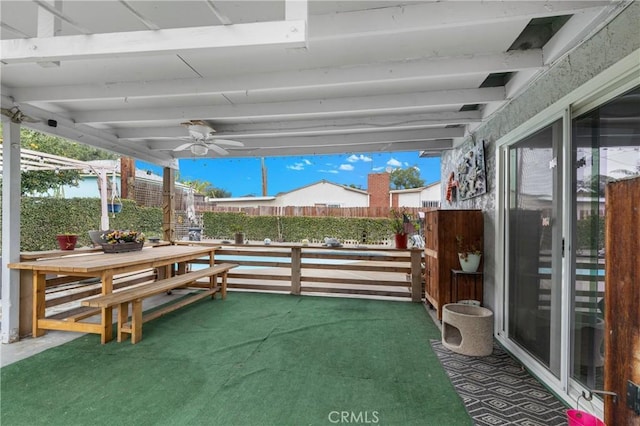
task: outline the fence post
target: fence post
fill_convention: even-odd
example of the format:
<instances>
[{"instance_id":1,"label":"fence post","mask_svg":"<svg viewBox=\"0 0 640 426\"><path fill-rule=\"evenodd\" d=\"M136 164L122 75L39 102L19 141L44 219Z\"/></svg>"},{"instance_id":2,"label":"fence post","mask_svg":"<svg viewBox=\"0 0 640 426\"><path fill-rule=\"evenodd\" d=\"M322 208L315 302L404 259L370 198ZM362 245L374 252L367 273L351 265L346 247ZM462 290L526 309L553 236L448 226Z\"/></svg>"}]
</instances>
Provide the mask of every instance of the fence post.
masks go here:
<instances>
[{"instance_id":1,"label":"fence post","mask_svg":"<svg viewBox=\"0 0 640 426\"><path fill-rule=\"evenodd\" d=\"M301 247L291 247L291 294L296 295L301 295Z\"/></svg>"},{"instance_id":2,"label":"fence post","mask_svg":"<svg viewBox=\"0 0 640 426\"><path fill-rule=\"evenodd\" d=\"M412 248L411 251L411 296L412 302L421 302L422 298L422 265L421 261L422 255L422 250L418 248Z\"/></svg>"}]
</instances>

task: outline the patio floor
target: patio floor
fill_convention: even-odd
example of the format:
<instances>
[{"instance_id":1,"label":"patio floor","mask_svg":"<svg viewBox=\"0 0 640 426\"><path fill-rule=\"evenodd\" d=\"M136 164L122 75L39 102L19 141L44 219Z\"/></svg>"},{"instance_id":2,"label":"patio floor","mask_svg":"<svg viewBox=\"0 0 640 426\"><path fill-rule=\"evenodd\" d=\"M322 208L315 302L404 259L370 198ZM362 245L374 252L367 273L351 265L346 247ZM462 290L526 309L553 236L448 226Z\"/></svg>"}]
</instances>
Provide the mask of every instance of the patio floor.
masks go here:
<instances>
[{"instance_id":1,"label":"patio floor","mask_svg":"<svg viewBox=\"0 0 640 426\"><path fill-rule=\"evenodd\" d=\"M431 347L430 340L439 338L439 331L420 304L371 300L233 292L224 300L205 300L144 325L142 341L138 344L112 342L101 346L97 335L87 335L3 367L1 371L2 408L1 421L2 425L149 424L266 425L313 425L366 422L389 425L468 425L473 423Z\"/></svg>"}]
</instances>

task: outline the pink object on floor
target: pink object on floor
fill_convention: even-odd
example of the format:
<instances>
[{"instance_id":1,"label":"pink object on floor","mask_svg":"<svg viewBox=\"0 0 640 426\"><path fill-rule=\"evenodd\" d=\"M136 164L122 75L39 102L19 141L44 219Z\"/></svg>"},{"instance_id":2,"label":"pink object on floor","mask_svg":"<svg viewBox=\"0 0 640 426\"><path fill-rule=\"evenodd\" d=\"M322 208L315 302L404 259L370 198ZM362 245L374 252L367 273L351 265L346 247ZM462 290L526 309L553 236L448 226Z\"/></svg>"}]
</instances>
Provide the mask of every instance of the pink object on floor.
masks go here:
<instances>
[{"instance_id":1,"label":"pink object on floor","mask_svg":"<svg viewBox=\"0 0 640 426\"><path fill-rule=\"evenodd\" d=\"M598 418L584 411L573 409L567 410L568 426L607 426L604 422Z\"/></svg>"}]
</instances>

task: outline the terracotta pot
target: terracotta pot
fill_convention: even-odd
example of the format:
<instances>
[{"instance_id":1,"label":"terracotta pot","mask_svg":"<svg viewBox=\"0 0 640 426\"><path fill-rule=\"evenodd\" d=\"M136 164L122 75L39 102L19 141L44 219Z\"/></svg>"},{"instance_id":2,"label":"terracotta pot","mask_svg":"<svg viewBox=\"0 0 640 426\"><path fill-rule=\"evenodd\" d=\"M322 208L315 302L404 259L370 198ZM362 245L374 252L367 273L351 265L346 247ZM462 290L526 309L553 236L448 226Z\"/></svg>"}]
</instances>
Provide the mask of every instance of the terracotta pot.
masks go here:
<instances>
[{"instance_id":1,"label":"terracotta pot","mask_svg":"<svg viewBox=\"0 0 640 426\"><path fill-rule=\"evenodd\" d=\"M395 245L397 249L406 249L407 247L407 242L408 238L407 234L395 234Z\"/></svg>"},{"instance_id":2,"label":"terracotta pot","mask_svg":"<svg viewBox=\"0 0 640 426\"><path fill-rule=\"evenodd\" d=\"M74 250L76 245L78 236L74 235L61 234L56 236L57 240L60 250Z\"/></svg>"}]
</instances>

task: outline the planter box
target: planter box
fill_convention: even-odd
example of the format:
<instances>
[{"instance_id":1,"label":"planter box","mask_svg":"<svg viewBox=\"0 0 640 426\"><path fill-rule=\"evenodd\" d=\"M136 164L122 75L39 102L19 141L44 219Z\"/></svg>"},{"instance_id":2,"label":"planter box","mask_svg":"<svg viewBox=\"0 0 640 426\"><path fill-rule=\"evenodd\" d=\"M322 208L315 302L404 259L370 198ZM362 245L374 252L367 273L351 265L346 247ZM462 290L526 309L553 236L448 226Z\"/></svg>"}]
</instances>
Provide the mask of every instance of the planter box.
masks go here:
<instances>
[{"instance_id":1,"label":"planter box","mask_svg":"<svg viewBox=\"0 0 640 426\"><path fill-rule=\"evenodd\" d=\"M138 251L142 249L144 245L144 242L126 242L128 243L108 244L102 244L102 246L104 253L121 253L125 252Z\"/></svg>"}]
</instances>

